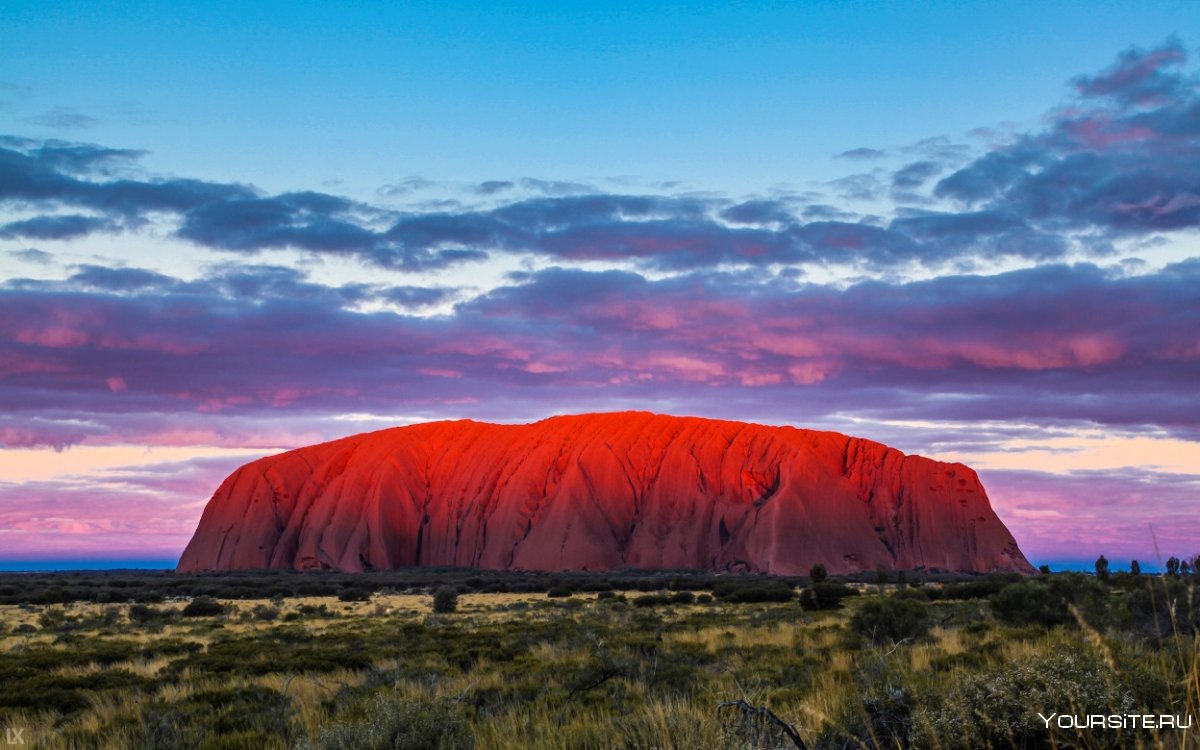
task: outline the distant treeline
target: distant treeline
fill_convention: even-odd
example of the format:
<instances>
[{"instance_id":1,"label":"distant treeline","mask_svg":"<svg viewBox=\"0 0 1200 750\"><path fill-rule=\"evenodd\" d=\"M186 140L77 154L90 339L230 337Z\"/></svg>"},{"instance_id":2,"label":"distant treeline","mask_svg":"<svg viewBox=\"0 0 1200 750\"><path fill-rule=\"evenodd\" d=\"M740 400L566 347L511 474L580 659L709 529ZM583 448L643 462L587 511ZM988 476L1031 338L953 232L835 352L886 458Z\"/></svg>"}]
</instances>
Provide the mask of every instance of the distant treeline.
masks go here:
<instances>
[{"instance_id":1,"label":"distant treeline","mask_svg":"<svg viewBox=\"0 0 1200 750\"><path fill-rule=\"evenodd\" d=\"M348 599L365 598L375 592L426 593L443 586L453 586L461 593L580 593L610 591L708 591L719 595L727 588L777 587L781 584L793 588L810 584L809 576L778 576L686 570L628 570L597 572L525 572L446 568L409 568L396 570L359 573L309 572L267 570L188 574L165 571L85 571L22 573L0 573L0 604L49 604L75 602L118 603L156 603L175 598L186 599L202 596L224 599L257 599L332 596ZM881 579L906 584L935 582L987 589L983 596L1021 577L1015 574L986 576L923 571L882 574L878 572L832 577L843 583L881 583Z\"/></svg>"}]
</instances>

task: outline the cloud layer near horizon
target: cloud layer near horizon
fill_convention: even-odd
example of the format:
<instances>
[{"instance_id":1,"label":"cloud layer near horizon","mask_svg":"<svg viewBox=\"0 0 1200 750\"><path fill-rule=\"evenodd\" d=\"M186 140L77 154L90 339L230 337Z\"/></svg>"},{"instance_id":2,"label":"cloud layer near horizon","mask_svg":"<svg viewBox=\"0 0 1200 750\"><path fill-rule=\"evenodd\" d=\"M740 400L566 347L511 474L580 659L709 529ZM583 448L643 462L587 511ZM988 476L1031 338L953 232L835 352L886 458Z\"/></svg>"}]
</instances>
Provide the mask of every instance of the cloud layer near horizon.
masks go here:
<instances>
[{"instance_id":1,"label":"cloud layer near horizon","mask_svg":"<svg viewBox=\"0 0 1200 750\"><path fill-rule=\"evenodd\" d=\"M815 190L736 198L706 194L617 194L565 182L493 179L436 204L391 203L428 183L391 186L378 204L312 191L268 195L251 186L144 175L137 150L9 137L0 140L0 240L16 244L9 257L36 278L13 274L0 287L0 446L10 449L128 444L279 448L368 428L376 417L529 419L555 412L638 408L849 429L889 437L897 423L921 424L897 438L907 450L970 450L1057 430L1092 430L1200 441L1195 392L1200 370L1200 257L1153 263L1156 246L1194 242L1200 221L1200 93L1180 42L1125 52L1109 69L1074 80L1075 97L1049 113L1042 129L998 137L980 150L936 138L900 152L904 160ZM1155 478L1114 470L1072 482L1033 471L1002 483L1025 505L996 498L1007 519L1048 550L1071 539L1048 531L1065 523L1035 502L1037 475L1064 507L1083 494L1105 505L1110 530L1167 508L1120 500ZM26 552L52 549L53 527L33 524L39 505L71 504L120 516L120 497L74 485L0 483L0 505L10 529L22 529ZM208 258L197 275L178 271L169 259L138 265L66 262L40 247L84 247L100 238L153 241ZM359 263L360 279L334 282L316 266L279 265L271 252ZM1197 482L1174 474L1163 480L1173 509ZM1173 519L1171 540L1200 539L1200 523ZM857 163L889 159L888 150L863 147L845 153ZM499 281L479 287L474 269L508 263ZM940 438L938 423L973 423L992 427ZM109 530L100 521L85 544L110 549ZM161 503L198 490L155 486Z\"/></svg>"}]
</instances>

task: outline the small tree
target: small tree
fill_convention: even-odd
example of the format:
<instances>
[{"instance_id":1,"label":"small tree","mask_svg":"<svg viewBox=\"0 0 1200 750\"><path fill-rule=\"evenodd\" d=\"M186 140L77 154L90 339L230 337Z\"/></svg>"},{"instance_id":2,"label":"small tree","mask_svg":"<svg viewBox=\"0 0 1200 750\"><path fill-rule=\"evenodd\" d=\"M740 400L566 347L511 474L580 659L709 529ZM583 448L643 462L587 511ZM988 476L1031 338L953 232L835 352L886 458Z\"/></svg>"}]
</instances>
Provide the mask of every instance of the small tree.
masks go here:
<instances>
[{"instance_id":1,"label":"small tree","mask_svg":"<svg viewBox=\"0 0 1200 750\"><path fill-rule=\"evenodd\" d=\"M815 584L825 582L828 578L827 568L822 564L818 563L812 566L809 575L811 583Z\"/></svg>"},{"instance_id":2,"label":"small tree","mask_svg":"<svg viewBox=\"0 0 1200 750\"><path fill-rule=\"evenodd\" d=\"M899 570L896 574L896 586L898 589L902 589L906 587L908 582L907 572L903 570Z\"/></svg>"},{"instance_id":3,"label":"small tree","mask_svg":"<svg viewBox=\"0 0 1200 750\"><path fill-rule=\"evenodd\" d=\"M456 612L458 601L458 593L456 588L448 586L443 586L434 591L432 607L435 613L446 614Z\"/></svg>"},{"instance_id":4,"label":"small tree","mask_svg":"<svg viewBox=\"0 0 1200 750\"><path fill-rule=\"evenodd\" d=\"M1050 575L1051 571L1050 567L1044 564L1039 567L1039 573L1046 575Z\"/></svg>"},{"instance_id":5,"label":"small tree","mask_svg":"<svg viewBox=\"0 0 1200 750\"><path fill-rule=\"evenodd\" d=\"M1166 571L1169 576L1174 577L1178 577L1180 566L1180 560L1175 557L1170 557L1166 564Z\"/></svg>"},{"instance_id":6,"label":"small tree","mask_svg":"<svg viewBox=\"0 0 1200 750\"><path fill-rule=\"evenodd\" d=\"M1109 563L1105 557L1102 555L1095 561L1095 569L1097 578L1106 583L1110 577Z\"/></svg>"},{"instance_id":7,"label":"small tree","mask_svg":"<svg viewBox=\"0 0 1200 750\"><path fill-rule=\"evenodd\" d=\"M887 567L881 564L877 567L876 574L876 583L881 587L885 585L889 582L889 572Z\"/></svg>"},{"instance_id":8,"label":"small tree","mask_svg":"<svg viewBox=\"0 0 1200 750\"><path fill-rule=\"evenodd\" d=\"M1130 567L1130 571L1133 576L1139 576L1141 573L1141 569L1140 564L1138 560L1135 559L1131 561Z\"/></svg>"},{"instance_id":9,"label":"small tree","mask_svg":"<svg viewBox=\"0 0 1200 750\"><path fill-rule=\"evenodd\" d=\"M1191 574L1192 570L1189 561L1185 559L1180 562L1180 574L1183 576L1187 576Z\"/></svg>"}]
</instances>

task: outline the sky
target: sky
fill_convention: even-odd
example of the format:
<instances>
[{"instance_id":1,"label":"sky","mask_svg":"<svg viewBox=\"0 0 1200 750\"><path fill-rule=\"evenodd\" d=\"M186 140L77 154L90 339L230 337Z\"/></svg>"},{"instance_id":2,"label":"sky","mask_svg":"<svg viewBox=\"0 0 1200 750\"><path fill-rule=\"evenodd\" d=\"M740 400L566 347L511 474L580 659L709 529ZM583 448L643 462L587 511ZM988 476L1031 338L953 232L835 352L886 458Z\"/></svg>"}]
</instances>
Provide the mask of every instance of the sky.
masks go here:
<instances>
[{"instance_id":1,"label":"sky","mask_svg":"<svg viewBox=\"0 0 1200 750\"><path fill-rule=\"evenodd\" d=\"M1193 3L353 3L9 2L0 6L0 552L0 568L173 564L220 479L251 458L367 430L442 418L524 422L564 413L634 409L835 430L977 469L996 510L1032 562L1059 566L1200 555L1200 18Z\"/></svg>"}]
</instances>

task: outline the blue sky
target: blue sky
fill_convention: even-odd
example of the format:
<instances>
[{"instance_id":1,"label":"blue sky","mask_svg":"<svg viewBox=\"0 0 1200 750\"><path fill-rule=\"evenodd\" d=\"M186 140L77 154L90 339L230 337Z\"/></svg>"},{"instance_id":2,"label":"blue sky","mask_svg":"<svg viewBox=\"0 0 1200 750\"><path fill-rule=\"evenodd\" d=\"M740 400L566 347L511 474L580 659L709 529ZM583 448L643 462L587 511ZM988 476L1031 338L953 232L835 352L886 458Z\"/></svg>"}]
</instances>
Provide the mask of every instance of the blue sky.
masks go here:
<instances>
[{"instance_id":1,"label":"blue sky","mask_svg":"<svg viewBox=\"0 0 1200 750\"><path fill-rule=\"evenodd\" d=\"M149 150L148 168L216 180L250 182L270 191L307 189L338 179L340 192L367 199L381 186L415 175L434 180L475 181L529 176L562 181L630 177L646 182L681 181L698 189L758 193L782 182L796 187L846 173L832 155L854 148L900 146L938 135L959 139L978 127L1029 126L1063 93L1067 79L1130 44L1154 45L1173 33L1194 39L1199 22L1194 3L579 3L156 3L16 2L0 7L4 47L0 79L20 88L4 92L2 117L26 135L62 136L68 129L38 126L38 116L79 114L94 119L86 134L98 143Z\"/></svg>"},{"instance_id":2,"label":"blue sky","mask_svg":"<svg viewBox=\"0 0 1200 750\"><path fill-rule=\"evenodd\" d=\"M1200 17L1194 1L1178 3L365 3L136 3L4 2L0 15L0 559L162 559L179 553L218 481L248 458L369 429L445 417L527 422L558 413L632 408L837 430L979 469L996 509L1034 563L1195 554L1200 483L1200 342L1200 75L1196 72Z\"/></svg>"}]
</instances>

